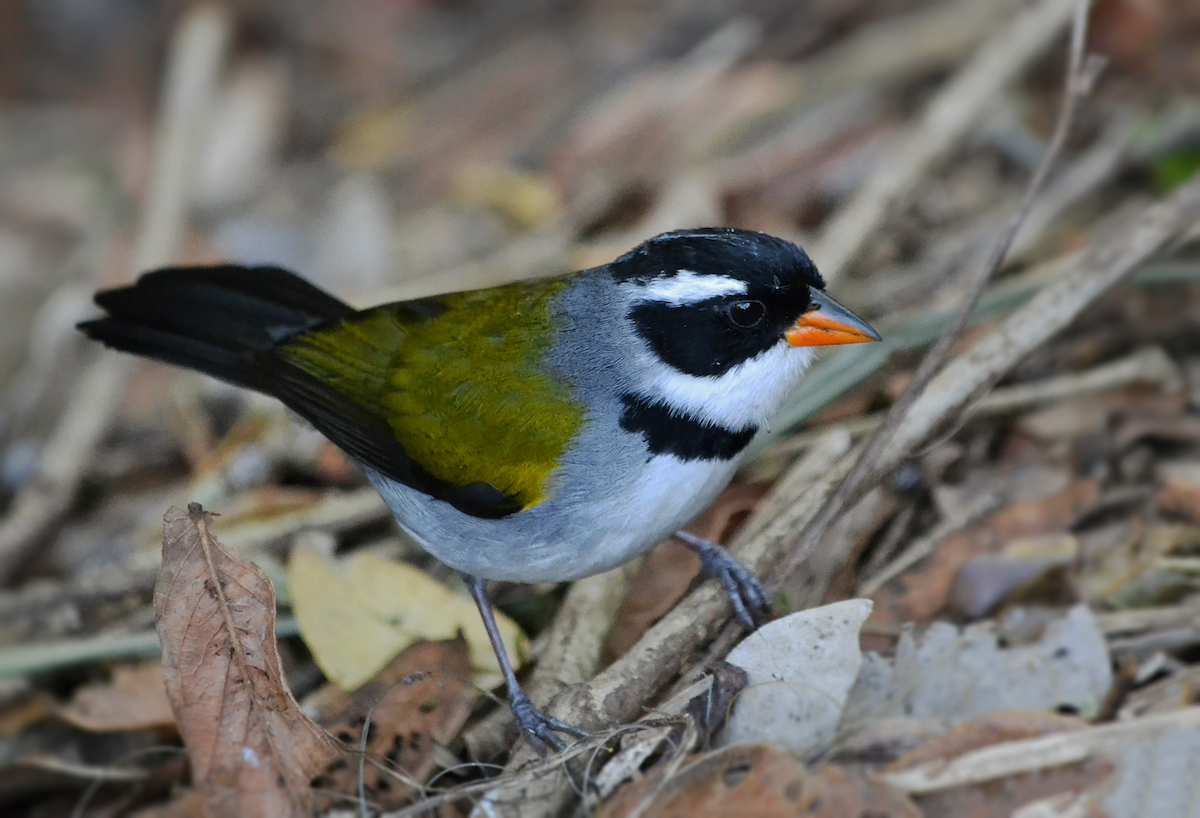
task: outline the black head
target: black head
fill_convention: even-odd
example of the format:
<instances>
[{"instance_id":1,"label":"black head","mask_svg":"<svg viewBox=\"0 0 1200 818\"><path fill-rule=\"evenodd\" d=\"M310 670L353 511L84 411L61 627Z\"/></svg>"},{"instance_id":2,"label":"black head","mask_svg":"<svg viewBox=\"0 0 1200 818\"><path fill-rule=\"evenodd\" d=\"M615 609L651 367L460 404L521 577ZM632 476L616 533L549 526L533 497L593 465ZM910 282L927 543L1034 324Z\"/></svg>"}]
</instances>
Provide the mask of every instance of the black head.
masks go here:
<instances>
[{"instance_id":1,"label":"black head","mask_svg":"<svg viewBox=\"0 0 1200 818\"><path fill-rule=\"evenodd\" d=\"M665 363L686 374L699 377L715 376L783 342L785 333L812 305L812 290L823 291L824 282L806 252L791 242L757 232L727 228L705 228L659 234L610 264L614 280L632 292L629 316L641 336Z\"/></svg>"}]
</instances>

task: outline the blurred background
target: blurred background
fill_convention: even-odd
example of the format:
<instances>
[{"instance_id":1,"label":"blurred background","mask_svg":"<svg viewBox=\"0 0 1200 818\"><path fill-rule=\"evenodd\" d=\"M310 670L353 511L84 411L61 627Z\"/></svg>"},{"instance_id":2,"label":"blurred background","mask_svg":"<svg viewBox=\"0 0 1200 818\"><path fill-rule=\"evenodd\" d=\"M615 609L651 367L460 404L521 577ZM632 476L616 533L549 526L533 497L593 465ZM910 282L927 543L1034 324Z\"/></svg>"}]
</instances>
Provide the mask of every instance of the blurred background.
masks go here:
<instances>
[{"instance_id":1,"label":"blurred background","mask_svg":"<svg viewBox=\"0 0 1200 818\"><path fill-rule=\"evenodd\" d=\"M358 306L560 273L606 262L658 231L727 224L782 235L809 249L838 299L882 329L890 344L828 360L749 462L743 481L708 524L714 537L734 527L822 425L846 421L857 435L900 393L922 351L979 268L1046 149L1061 100L1069 4L1018 0L441 0L242 0L208 4L141 0L0 0L0 582L0 645L147 630L162 512L190 499L222 513L221 539L254 555L288 600L287 555L297 531L323 531L326 551L365 548L413 560L441 579L454 580L397 535L379 501L339 452L276 405L201 377L125 360L83 342L73 324L92 315L91 294L155 266L228 261L285 265ZM1151 346L1166 356L1175 402L1149 401L1175 425L1111 441L1128 400L1029 422L1016 415L974 421L901 475L851 539L858 567L872 564L871 547L917 536L1002 473L1012 502L1052 494L1082 477L1153 486L1163 454L1196 456L1200 360L1200 296L1194 250L1187 240L1057 342L1020 365L1013 382L1102 365ZM1109 62L985 306L984 320L1010 311L1091 240L1121 227L1135 209L1183 184L1200 165L1200 4L1189 0L1100 0L1091 15L1090 50ZM0 702L16 702L41 685L64 695L101 672L77 658L35 677L24 664L0 681ZM549 621L559 597L554 589L500 590L501 604L533 635ZM857 579L834 564L818 590L798 581L783 609L852 593ZM937 121L930 114L988 43L1000 55ZM296 642L285 660L298 694L315 689L323 676ZM912 171L865 210L849 209L874 183ZM656 614L642 612L608 650L618 656ZM1011 20L1040 13L1029 28L1010 32Z\"/></svg>"}]
</instances>

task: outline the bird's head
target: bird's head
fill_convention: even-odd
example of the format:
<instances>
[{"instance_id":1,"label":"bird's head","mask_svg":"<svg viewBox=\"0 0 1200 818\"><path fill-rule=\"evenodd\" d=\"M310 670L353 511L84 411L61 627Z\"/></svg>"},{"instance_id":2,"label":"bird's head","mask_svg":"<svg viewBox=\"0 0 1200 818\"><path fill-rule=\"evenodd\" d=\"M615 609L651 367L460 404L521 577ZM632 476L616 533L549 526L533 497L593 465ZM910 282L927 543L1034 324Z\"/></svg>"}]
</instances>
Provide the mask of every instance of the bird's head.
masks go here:
<instances>
[{"instance_id":1,"label":"bird's head","mask_svg":"<svg viewBox=\"0 0 1200 818\"><path fill-rule=\"evenodd\" d=\"M778 409L812 359L812 347L878 341L881 337L867 324L824 293L824 282L807 253L791 242L760 233L729 228L707 228L666 233L649 240L613 262L611 271L628 304L627 316L645 346L642 364L647 374L643 395L731 428L760 424Z\"/></svg>"}]
</instances>

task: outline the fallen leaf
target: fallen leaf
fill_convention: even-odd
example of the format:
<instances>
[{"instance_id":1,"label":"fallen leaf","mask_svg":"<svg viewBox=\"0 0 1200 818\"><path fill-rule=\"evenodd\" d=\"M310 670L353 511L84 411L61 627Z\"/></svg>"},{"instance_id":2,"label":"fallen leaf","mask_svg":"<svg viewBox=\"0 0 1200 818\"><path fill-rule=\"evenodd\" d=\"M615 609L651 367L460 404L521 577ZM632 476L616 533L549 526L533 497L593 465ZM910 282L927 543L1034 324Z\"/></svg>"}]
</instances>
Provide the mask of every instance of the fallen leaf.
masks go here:
<instances>
[{"instance_id":1,"label":"fallen leaf","mask_svg":"<svg viewBox=\"0 0 1200 818\"><path fill-rule=\"evenodd\" d=\"M1048 497L1008 506L970 529L945 540L927 560L886 585L871 596L876 606L871 619L872 624L916 622L925 623L946 606L955 578L962 567L974 557L998 553L1005 544L1017 538L1063 532L1096 503L1100 493L1100 484L1093 480L1081 480Z\"/></svg>"},{"instance_id":2,"label":"fallen leaf","mask_svg":"<svg viewBox=\"0 0 1200 818\"><path fill-rule=\"evenodd\" d=\"M667 772L664 764L642 781L623 787L597 814L597 818L623 818L637 814L662 818L724 818L728 816L746 816L750 818L791 818L795 816L877 816L881 818L920 818L920 813L908 797L888 785L850 774L847 770L829 764L810 774L800 762L778 749L762 745L733 747L688 759L678 771Z\"/></svg>"},{"instance_id":3,"label":"fallen leaf","mask_svg":"<svg viewBox=\"0 0 1200 818\"><path fill-rule=\"evenodd\" d=\"M922 812L907 795L883 782L841 766L827 764L818 768L811 776L799 809L794 814L814 817L843 818L843 816L860 816L864 818L923 818Z\"/></svg>"},{"instance_id":4,"label":"fallen leaf","mask_svg":"<svg viewBox=\"0 0 1200 818\"><path fill-rule=\"evenodd\" d=\"M862 663L858 632L871 611L871 602L857 598L793 614L766 624L733 648L726 661L746 670L748 685L735 702L723 740L730 744L771 743L803 756L833 739L842 718L842 709L854 685Z\"/></svg>"},{"instance_id":5,"label":"fallen leaf","mask_svg":"<svg viewBox=\"0 0 1200 818\"><path fill-rule=\"evenodd\" d=\"M116 666L109 681L84 686L78 689L69 703L58 710L58 716L74 726L92 732L104 732L155 729L176 730L175 718L166 694L164 668L159 662L136 667Z\"/></svg>"},{"instance_id":6,"label":"fallen leaf","mask_svg":"<svg viewBox=\"0 0 1200 818\"><path fill-rule=\"evenodd\" d=\"M1158 479L1161 485L1158 496L1158 507L1164 511L1184 517L1190 522L1200 524L1200 462L1194 461L1159 464L1156 470Z\"/></svg>"},{"instance_id":7,"label":"fallen leaf","mask_svg":"<svg viewBox=\"0 0 1200 818\"><path fill-rule=\"evenodd\" d=\"M466 166L459 171L454 181L452 191L454 198L465 204L492 208L502 213L526 229L543 228L562 217L563 209L559 196L550 179L542 175L519 170L500 164L476 164Z\"/></svg>"},{"instance_id":8,"label":"fallen leaf","mask_svg":"<svg viewBox=\"0 0 1200 818\"><path fill-rule=\"evenodd\" d=\"M294 549L289 567L289 586L294 609L304 639L324 675L344 690L351 692L372 678L402 650L421 640L440 641L455 638L461 630L469 644L476 685L489 689L502 683L499 667L474 601L455 592L411 565L395 562L371 553L360 553L336 565L307 547ZM510 618L496 611L497 625L514 666L520 668L526 651L526 637Z\"/></svg>"},{"instance_id":9,"label":"fallen leaf","mask_svg":"<svg viewBox=\"0 0 1200 818\"><path fill-rule=\"evenodd\" d=\"M700 557L681 543L671 540L650 551L634 579L605 645L604 654L609 663L626 653L649 628L672 608L683 596L701 571Z\"/></svg>"},{"instance_id":10,"label":"fallen leaf","mask_svg":"<svg viewBox=\"0 0 1200 818\"><path fill-rule=\"evenodd\" d=\"M47 691L38 689L29 695L0 708L0 738L8 738L19 735L27 728L56 714L59 710L55 699Z\"/></svg>"},{"instance_id":11,"label":"fallen leaf","mask_svg":"<svg viewBox=\"0 0 1200 818\"><path fill-rule=\"evenodd\" d=\"M947 600L947 609L967 619L982 618L1005 602L1019 596L1023 601L1030 601L1031 597L1044 604L1068 604L1078 599L1061 599L1064 583L1054 583L1053 578L1062 576L1065 568L1076 562L1080 550L1078 539L1069 533L1036 537L1019 538L1007 544L1000 554L973 557L961 567L955 578Z\"/></svg>"},{"instance_id":12,"label":"fallen leaf","mask_svg":"<svg viewBox=\"0 0 1200 818\"><path fill-rule=\"evenodd\" d=\"M1087 728L1089 724L1083 719L1050 713L1031 711L999 711L964 722L944 733L928 740L899 758L884 769L889 772L898 771L936 760L947 761L979 748L1002 742L1036 737Z\"/></svg>"},{"instance_id":13,"label":"fallen leaf","mask_svg":"<svg viewBox=\"0 0 1200 818\"><path fill-rule=\"evenodd\" d=\"M935 758L898 769L878 772L876 777L918 798L924 814L932 818L1032 816L1197 816L1200 802L1196 794L1200 771L1200 707L1181 711L1026 738L1012 738L948 757Z\"/></svg>"},{"instance_id":14,"label":"fallen leaf","mask_svg":"<svg viewBox=\"0 0 1200 818\"><path fill-rule=\"evenodd\" d=\"M461 638L444 642L420 642L404 650L380 674L352 694L343 694L319 715L320 722L347 747L360 748L363 728L370 719L366 755L376 763L366 763L361 771L368 800L382 808L397 808L417 793L413 785L425 784L435 767L434 749L450 744L469 716L475 693L470 681L470 657L466 642ZM358 797L359 766L348 759L337 762L333 770L318 780L320 788Z\"/></svg>"},{"instance_id":15,"label":"fallen leaf","mask_svg":"<svg viewBox=\"0 0 1200 818\"><path fill-rule=\"evenodd\" d=\"M1061 619L1048 625L1040 640L1032 644L1003 648L991 622L976 623L961 630L942 622L932 624L918 640L906 629L897 645L894 663L869 653L845 709L843 727L850 728L873 719L901 716L963 720L1001 710L1054 710L1065 706L1083 714L1096 713L1114 680L1106 642L1089 608L1078 604Z\"/></svg>"},{"instance_id":16,"label":"fallen leaf","mask_svg":"<svg viewBox=\"0 0 1200 818\"><path fill-rule=\"evenodd\" d=\"M284 680L275 638L275 595L269 579L255 566L222 546L208 531L213 516L192 503L186 512L173 507L164 518L163 561L154 595L156 622L162 648L167 693L189 755L194 789L206 796L206 812L218 816L308 816L313 809L312 779L343 754L337 743L302 713Z\"/></svg>"}]
</instances>

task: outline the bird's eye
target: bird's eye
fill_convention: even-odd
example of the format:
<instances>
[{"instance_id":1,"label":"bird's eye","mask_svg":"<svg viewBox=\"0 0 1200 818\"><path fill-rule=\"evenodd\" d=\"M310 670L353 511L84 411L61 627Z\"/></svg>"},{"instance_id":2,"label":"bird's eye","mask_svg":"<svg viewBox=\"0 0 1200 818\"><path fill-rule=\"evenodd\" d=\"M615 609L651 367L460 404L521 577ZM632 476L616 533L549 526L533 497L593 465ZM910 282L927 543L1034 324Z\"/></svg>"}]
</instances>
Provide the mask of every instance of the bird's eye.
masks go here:
<instances>
[{"instance_id":1,"label":"bird's eye","mask_svg":"<svg viewBox=\"0 0 1200 818\"><path fill-rule=\"evenodd\" d=\"M736 302L729 306L727 311L730 318L737 326L745 328L753 327L762 321L765 314L765 308L762 302L754 300Z\"/></svg>"}]
</instances>

